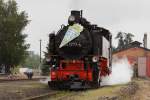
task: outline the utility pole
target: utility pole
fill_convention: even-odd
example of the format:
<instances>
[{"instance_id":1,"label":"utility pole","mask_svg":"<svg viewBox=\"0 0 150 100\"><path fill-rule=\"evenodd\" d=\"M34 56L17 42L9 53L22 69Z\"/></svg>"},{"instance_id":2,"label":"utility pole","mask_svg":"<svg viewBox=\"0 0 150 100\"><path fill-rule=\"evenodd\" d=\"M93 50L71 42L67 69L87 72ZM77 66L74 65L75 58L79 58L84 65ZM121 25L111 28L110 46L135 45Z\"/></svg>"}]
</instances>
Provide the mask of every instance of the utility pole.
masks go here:
<instances>
[{"instance_id":1,"label":"utility pole","mask_svg":"<svg viewBox=\"0 0 150 100\"><path fill-rule=\"evenodd\" d=\"M41 62L41 46L42 40L40 38L40 64Z\"/></svg>"},{"instance_id":2,"label":"utility pole","mask_svg":"<svg viewBox=\"0 0 150 100\"><path fill-rule=\"evenodd\" d=\"M41 50L42 40L40 38L40 60L39 71L39 75L41 75L41 59L42 61L41 56Z\"/></svg>"}]
</instances>

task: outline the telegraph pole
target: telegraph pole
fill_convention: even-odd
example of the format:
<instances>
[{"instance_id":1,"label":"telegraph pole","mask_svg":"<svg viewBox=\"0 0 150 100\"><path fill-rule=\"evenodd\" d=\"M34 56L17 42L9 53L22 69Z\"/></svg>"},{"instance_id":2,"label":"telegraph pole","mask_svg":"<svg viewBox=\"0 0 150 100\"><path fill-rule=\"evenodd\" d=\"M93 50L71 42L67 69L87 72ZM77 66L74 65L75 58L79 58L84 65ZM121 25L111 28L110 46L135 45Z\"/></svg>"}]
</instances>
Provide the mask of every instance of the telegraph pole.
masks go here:
<instances>
[{"instance_id":1,"label":"telegraph pole","mask_svg":"<svg viewBox=\"0 0 150 100\"><path fill-rule=\"evenodd\" d=\"M42 40L40 38L40 64L41 62L41 46Z\"/></svg>"},{"instance_id":2,"label":"telegraph pole","mask_svg":"<svg viewBox=\"0 0 150 100\"><path fill-rule=\"evenodd\" d=\"M40 38L40 60L39 71L39 75L41 75L41 59L42 61L41 54L41 50L42 40Z\"/></svg>"}]
</instances>

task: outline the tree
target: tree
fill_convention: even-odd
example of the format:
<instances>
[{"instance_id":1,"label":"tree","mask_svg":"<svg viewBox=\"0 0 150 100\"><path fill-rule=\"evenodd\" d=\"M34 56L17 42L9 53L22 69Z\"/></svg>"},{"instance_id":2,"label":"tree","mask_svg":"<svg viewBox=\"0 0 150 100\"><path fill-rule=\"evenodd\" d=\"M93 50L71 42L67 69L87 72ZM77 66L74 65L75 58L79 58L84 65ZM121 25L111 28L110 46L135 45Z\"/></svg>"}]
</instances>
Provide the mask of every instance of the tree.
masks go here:
<instances>
[{"instance_id":1,"label":"tree","mask_svg":"<svg viewBox=\"0 0 150 100\"><path fill-rule=\"evenodd\" d=\"M117 49L119 49L119 50L123 48L125 44L124 43L124 33L122 32L118 32L117 37L116 35L115 39L118 39L118 44Z\"/></svg>"},{"instance_id":2,"label":"tree","mask_svg":"<svg viewBox=\"0 0 150 100\"><path fill-rule=\"evenodd\" d=\"M125 37L124 41L125 45L127 45L131 43L132 41L133 43L133 39L131 39L135 36L131 33L125 33Z\"/></svg>"},{"instance_id":3,"label":"tree","mask_svg":"<svg viewBox=\"0 0 150 100\"><path fill-rule=\"evenodd\" d=\"M51 58L50 55L54 55L56 51L55 50L55 33L53 30L53 32L49 34L49 42L46 48L47 50L48 51L44 52L45 56L45 59L43 59L43 64L41 68L43 76L44 75L45 75L49 73L49 69L51 66L51 64L47 61L45 61Z\"/></svg>"},{"instance_id":4,"label":"tree","mask_svg":"<svg viewBox=\"0 0 150 100\"><path fill-rule=\"evenodd\" d=\"M27 35L22 33L22 32L27 24L28 24L29 20L26 18L28 18L27 14L23 11L19 12L18 10L17 3L13 0L9 0L8 2L4 2L4 0L0 0L0 66L3 65L5 66L6 72L6 73L10 73L10 67L14 67L21 63L25 58L27 54L26 51L29 47L29 46L30 45L25 43L25 39L27 36Z\"/></svg>"},{"instance_id":5,"label":"tree","mask_svg":"<svg viewBox=\"0 0 150 100\"><path fill-rule=\"evenodd\" d=\"M40 56L36 54L32 53L34 54L29 54L26 58L22 65L24 67L26 67L34 69L38 69L38 68L40 64Z\"/></svg>"},{"instance_id":6,"label":"tree","mask_svg":"<svg viewBox=\"0 0 150 100\"><path fill-rule=\"evenodd\" d=\"M46 48L46 50L48 51L44 52L45 57L42 62L43 62L41 67L42 75L48 75L49 73L50 65L51 64L47 63L46 59L49 58L50 50L50 45L48 44Z\"/></svg>"},{"instance_id":7,"label":"tree","mask_svg":"<svg viewBox=\"0 0 150 100\"><path fill-rule=\"evenodd\" d=\"M116 52L117 50L117 48L113 46L112 47L112 53Z\"/></svg>"},{"instance_id":8,"label":"tree","mask_svg":"<svg viewBox=\"0 0 150 100\"><path fill-rule=\"evenodd\" d=\"M117 50L120 50L128 47L128 45L134 40L132 38L135 36L131 33L119 32L118 31L117 37L116 35L115 39L118 39L118 43Z\"/></svg>"}]
</instances>

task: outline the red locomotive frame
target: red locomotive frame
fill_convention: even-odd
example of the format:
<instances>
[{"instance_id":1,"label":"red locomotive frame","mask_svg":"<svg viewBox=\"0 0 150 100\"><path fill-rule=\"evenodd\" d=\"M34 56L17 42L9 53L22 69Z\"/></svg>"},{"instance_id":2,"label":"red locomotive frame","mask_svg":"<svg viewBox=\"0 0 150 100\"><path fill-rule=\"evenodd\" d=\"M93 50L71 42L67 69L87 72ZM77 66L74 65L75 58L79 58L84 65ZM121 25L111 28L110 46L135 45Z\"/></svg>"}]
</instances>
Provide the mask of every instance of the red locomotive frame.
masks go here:
<instances>
[{"instance_id":1,"label":"red locomotive frame","mask_svg":"<svg viewBox=\"0 0 150 100\"><path fill-rule=\"evenodd\" d=\"M50 73L51 79L52 81L63 80L68 80L67 76L73 74L79 75L81 80L91 81L93 80L92 75L92 67L91 69L90 64L87 69L88 70L84 70L84 62L80 60L76 60L68 62L66 61L61 60L63 61L60 61L60 68L59 66L57 70L51 69ZM101 70L100 77L105 76L110 74L110 72L107 66L107 59L101 58L100 59L99 63L99 67ZM68 64L65 69L63 68L62 67L62 63L64 62Z\"/></svg>"},{"instance_id":2,"label":"red locomotive frame","mask_svg":"<svg viewBox=\"0 0 150 100\"><path fill-rule=\"evenodd\" d=\"M74 60L70 61L62 60L60 62L60 66L56 69L51 68L50 73L51 82L50 80L49 82L49 86L52 88L82 88L94 87L96 88L100 87L101 77L103 77L110 74L111 72L111 71L107 65L107 61L108 62L106 58L100 57L99 58L98 64L99 69L102 69L98 72L99 74L97 78L97 81L94 81L93 76L93 69L91 65L89 63L87 68L85 71L84 66L84 61L80 60ZM78 77L78 79L76 80L70 80L69 77L70 79L69 75L77 75ZM81 82L83 83L76 86L70 86L72 85L78 83L76 82ZM65 68L62 67L63 63L67 64L66 65Z\"/></svg>"}]
</instances>

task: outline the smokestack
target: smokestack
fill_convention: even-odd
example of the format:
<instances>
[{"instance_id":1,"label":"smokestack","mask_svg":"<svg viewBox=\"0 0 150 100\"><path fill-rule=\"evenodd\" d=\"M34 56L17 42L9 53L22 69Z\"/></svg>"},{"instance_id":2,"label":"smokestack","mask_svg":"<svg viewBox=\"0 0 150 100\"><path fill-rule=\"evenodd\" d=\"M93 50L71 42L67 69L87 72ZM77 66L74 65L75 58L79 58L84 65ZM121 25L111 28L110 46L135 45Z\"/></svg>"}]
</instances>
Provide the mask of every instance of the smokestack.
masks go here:
<instances>
[{"instance_id":1,"label":"smokestack","mask_svg":"<svg viewBox=\"0 0 150 100\"><path fill-rule=\"evenodd\" d=\"M145 32L143 40L144 48L147 48L147 34Z\"/></svg>"},{"instance_id":2,"label":"smokestack","mask_svg":"<svg viewBox=\"0 0 150 100\"><path fill-rule=\"evenodd\" d=\"M80 18L81 14L80 11L74 10L72 10L71 13L71 15L77 17L75 18Z\"/></svg>"}]
</instances>

